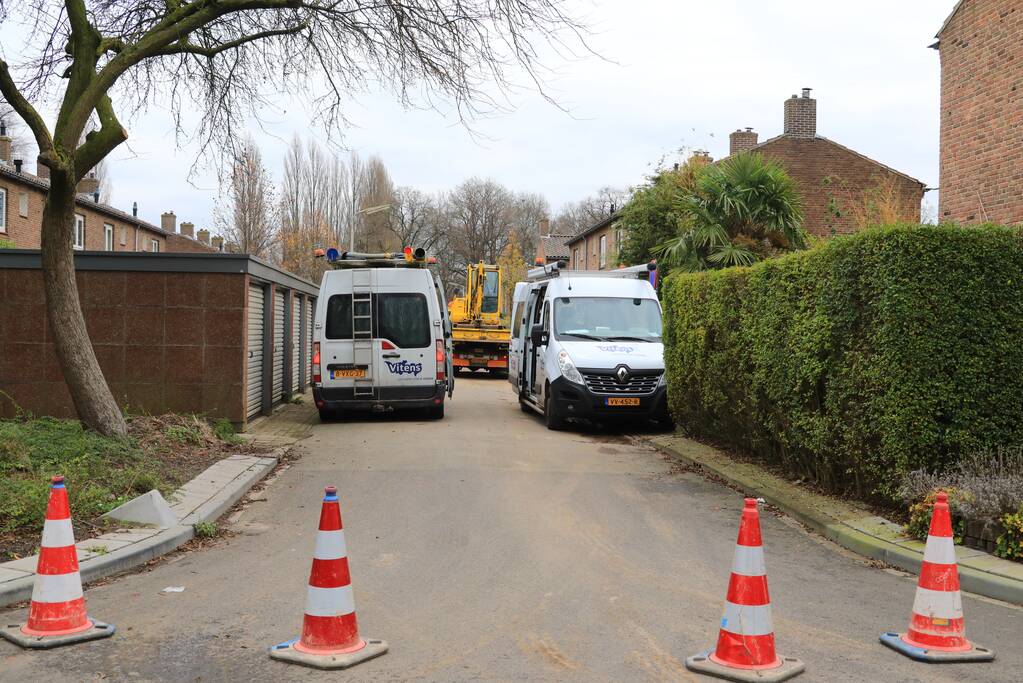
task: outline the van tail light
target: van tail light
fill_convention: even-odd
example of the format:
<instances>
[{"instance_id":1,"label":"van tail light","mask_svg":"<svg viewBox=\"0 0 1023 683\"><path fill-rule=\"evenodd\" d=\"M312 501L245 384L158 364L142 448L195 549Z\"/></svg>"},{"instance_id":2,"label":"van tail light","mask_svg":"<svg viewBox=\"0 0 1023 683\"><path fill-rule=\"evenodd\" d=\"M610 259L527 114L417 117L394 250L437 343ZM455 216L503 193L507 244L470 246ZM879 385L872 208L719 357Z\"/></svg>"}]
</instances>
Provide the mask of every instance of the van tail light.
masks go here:
<instances>
[{"instance_id":1,"label":"van tail light","mask_svg":"<svg viewBox=\"0 0 1023 683\"><path fill-rule=\"evenodd\" d=\"M436 342L436 381L446 381L446 355L444 341L439 338Z\"/></svg>"},{"instance_id":2,"label":"van tail light","mask_svg":"<svg viewBox=\"0 0 1023 683\"><path fill-rule=\"evenodd\" d=\"M319 342L314 342L313 345L312 368L312 381L315 383L321 383L321 367L320 344Z\"/></svg>"}]
</instances>

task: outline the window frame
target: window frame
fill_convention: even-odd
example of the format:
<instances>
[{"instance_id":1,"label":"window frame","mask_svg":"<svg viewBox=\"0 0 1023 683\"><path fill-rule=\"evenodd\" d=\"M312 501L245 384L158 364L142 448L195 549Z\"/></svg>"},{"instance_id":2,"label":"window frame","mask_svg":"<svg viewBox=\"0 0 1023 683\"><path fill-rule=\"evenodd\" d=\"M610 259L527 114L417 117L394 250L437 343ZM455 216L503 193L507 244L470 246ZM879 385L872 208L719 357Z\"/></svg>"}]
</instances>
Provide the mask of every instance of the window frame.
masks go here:
<instances>
[{"instance_id":1,"label":"window frame","mask_svg":"<svg viewBox=\"0 0 1023 683\"><path fill-rule=\"evenodd\" d=\"M573 270L580 270L580 251L578 247L573 250Z\"/></svg>"},{"instance_id":2,"label":"window frame","mask_svg":"<svg viewBox=\"0 0 1023 683\"><path fill-rule=\"evenodd\" d=\"M114 236L114 225L110 223L103 223L104 233L104 250L109 251L114 251L115 247Z\"/></svg>"},{"instance_id":3,"label":"window frame","mask_svg":"<svg viewBox=\"0 0 1023 683\"><path fill-rule=\"evenodd\" d=\"M119 230L120 244L122 247L127 245L127 228L125 225L121 225Z\"/></svg>"},{"instance_id":4,"label":"window frame","mask_svg":"<svg viewBox=\"0 0 1023 683\"><path fill-rule=\"evenodd\" d=\"M604 269L607 264L607 233L600 236L598 243L598 251L599 257L598 259L599 269Z\"/></svg>"},{"instance_id":5,"label":"window frame","mask_svg":"<svg viewBox=\"0 0 1023 683\"><path fill-rule=\"evenodd\" d=\"M18 197L19 203L19 209L18 207L19 216L23 218L28 218L30 210L30 197L28 192L20 192ZM22 205L24 206L24 210L22 210Z\"/></svg>"},{"instance_id":6,"label":"window frame","mask_svg":"<svg viewBox=\"0 0 1023 683\"><path fill-rule=\"evenodd\" d=\"M86 219L85 214L75 213L75 223L72 244L73 250L81 251L85 250L86 238Z\"/></svg>"},{"instance_id":7,"label":"window frame","mask_svg":"<svg viewBox=\"0 0 1023 683\"><path fill-rule=\"evenodd\" d=\"M159 239L151 238L151 253L160 253L160 244Z\"/></svg>"},{"instance_id":8,"label":"window frame","mask_svg":"<svg viewBox=\"0 0 1023 683\"><path fill-rule=\"evenodd\" d=\"M0 195L3 206L0 210L0 234L7 234L7 219L6 219L8 203L8 191L6 187L0 187Z\"/></svg>"}]
</instances>

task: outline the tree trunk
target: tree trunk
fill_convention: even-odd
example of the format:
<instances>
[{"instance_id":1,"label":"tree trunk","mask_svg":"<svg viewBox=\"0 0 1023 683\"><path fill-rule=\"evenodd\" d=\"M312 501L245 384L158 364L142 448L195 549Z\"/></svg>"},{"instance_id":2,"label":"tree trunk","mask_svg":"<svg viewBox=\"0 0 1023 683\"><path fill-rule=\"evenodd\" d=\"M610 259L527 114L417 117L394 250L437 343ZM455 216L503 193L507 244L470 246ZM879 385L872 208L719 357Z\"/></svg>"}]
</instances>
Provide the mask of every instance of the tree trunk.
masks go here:
<instances>
[{"instance_id":1,"label":"tree trunk","mask_svg":"<svg viewBox=\"0 0 1023 683\"><path fill-rule=\"evenodd\" d=\"M76 186L72 172L65 168L51 168L50 186L43 212L42 237L42 265L49 329L54 340L65 380L80 419L89 427L106 436L118 436L127 434L126 422L108 386L93 349L80 304L75 275L73 240Z\"/></svg>"}]
</instances>

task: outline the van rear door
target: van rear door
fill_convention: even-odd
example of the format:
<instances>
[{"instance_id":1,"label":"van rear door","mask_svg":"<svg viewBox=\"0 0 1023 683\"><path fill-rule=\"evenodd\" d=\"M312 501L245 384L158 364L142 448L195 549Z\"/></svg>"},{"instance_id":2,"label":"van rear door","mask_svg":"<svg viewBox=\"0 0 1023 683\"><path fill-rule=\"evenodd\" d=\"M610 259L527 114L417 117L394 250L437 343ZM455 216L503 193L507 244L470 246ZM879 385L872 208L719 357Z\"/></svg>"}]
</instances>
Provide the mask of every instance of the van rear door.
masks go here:
<instances>
[{"instance_id":1,"label":"van rear door","mask_svg":"<svg viewBox=\"0 0 1023 683\"><path fill-rule=\"evenodd\" d=\"M442 325L433 326L434 318L440 322L436 297L428 272L419 270L377 270L377 283L374 301L374 337L377 342L377 384L380 389L379 398L385 399L392 395L396 398L411 397L420 393L429 394L434 390L437 370L437 339L443 340Z\"/></svg>"}]
</instances>

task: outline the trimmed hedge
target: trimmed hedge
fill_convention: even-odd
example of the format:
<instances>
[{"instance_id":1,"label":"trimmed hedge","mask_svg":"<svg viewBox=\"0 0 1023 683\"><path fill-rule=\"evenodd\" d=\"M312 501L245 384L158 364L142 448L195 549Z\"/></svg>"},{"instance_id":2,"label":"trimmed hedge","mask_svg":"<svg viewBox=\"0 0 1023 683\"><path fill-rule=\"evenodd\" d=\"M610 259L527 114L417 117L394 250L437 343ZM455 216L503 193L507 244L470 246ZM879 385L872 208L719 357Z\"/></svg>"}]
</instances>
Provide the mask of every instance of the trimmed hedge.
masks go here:
<instances>
[{"instance_id":1,"label":"trimmed hedge","mask_svg":"<svg viewBox=\"0 0 1023 683\"><path fill-rule=\"evenodd\" d=\"M830 491L893 502L904 473L921 468L941 472L971 450L1023 442L1023 237L1014 228L905 225L873 229L830 241L814 249L741 268L668 276L663 289L669 406L678 425L686 431L753 454L793 476L813 480Z\"/></svg>"}]
</instances>

